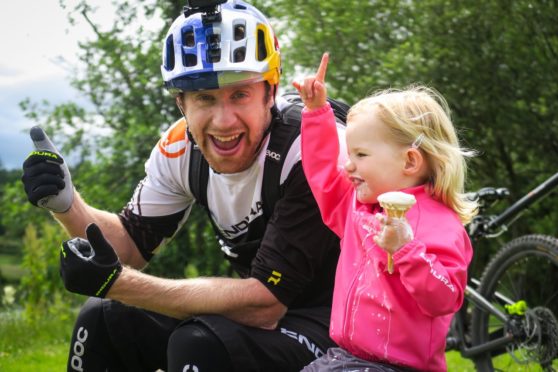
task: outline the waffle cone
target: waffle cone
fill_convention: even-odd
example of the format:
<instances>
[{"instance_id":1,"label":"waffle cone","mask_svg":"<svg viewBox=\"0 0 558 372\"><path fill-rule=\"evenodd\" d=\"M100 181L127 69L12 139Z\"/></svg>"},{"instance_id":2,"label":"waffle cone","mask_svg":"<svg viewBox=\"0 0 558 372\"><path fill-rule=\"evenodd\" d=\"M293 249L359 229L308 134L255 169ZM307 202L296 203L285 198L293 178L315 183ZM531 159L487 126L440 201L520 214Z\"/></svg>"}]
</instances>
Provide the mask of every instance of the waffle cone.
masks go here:
<instances>
[{"instance_id":1,"label":"waffle cone","mask_svg":"<svg viewBox=\"0 0 558 372\"><path fill-rule=\"evenodd\" d=\"M388 216L388 217L395 218L403 218L408 210L409 210L411 206L393 205L395 204L389 203L380 203L380 204Z\"/></svg>"}]
</instances>

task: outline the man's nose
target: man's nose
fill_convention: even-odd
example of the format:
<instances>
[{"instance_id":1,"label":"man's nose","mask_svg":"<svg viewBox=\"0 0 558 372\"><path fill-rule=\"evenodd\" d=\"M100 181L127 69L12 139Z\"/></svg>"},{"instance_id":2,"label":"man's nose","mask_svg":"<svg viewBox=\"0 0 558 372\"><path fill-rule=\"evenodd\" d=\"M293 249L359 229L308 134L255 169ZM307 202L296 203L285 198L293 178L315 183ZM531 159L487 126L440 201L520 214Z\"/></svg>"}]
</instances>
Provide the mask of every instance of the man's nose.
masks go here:
<instances>
[{"instance_id":1,"label":"man's nose","mask_svg":"<svg viewBox=\"0 0 558 372\"><path fill-rule=\"evenodd\" d=\"M234 109L234 106L226 102L220 102L215 105L213 117L214 125L221 128L225 128L234 125L236 121L236 113Z\"/></svg>"}]
</instances>

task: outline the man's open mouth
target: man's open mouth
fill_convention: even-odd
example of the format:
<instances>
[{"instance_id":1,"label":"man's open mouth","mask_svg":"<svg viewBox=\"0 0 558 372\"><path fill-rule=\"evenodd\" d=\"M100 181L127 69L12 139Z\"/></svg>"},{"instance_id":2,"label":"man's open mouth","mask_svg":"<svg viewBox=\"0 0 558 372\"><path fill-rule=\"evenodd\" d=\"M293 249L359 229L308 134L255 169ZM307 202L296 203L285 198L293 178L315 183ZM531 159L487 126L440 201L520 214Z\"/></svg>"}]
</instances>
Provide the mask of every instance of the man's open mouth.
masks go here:
<instances>
[{"instance_id":1,"label":"man's open mouth","mask_svg":"<svg viewBox=\"0 0 558 372\"><path fill-rule=\"evenodd\" d=\"M239 144L244 134L235 134L237 135L226 136L222 136L210 135L211 140L214 145L218 150L225 151L229 151L235 149Z\"/></svg>"}]
</instances>

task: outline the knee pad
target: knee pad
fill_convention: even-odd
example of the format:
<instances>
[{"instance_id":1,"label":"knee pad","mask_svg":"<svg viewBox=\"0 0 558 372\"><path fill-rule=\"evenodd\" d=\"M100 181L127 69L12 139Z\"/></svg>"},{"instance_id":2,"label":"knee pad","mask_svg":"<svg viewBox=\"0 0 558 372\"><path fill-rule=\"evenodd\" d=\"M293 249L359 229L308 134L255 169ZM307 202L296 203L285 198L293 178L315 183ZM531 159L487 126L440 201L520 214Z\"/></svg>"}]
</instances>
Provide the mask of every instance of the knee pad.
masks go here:
<instances>
[{"instance_id":1,"label":"knee pad","mask_svg":"<svg viewBox=\"0 0 558 372\"><path fill-rule=\"evenodd\" d=\"M167 350L168 372L194 372L217 371L232 371L232 364L228 352L217 335L201 322L193 320L178 327L170 336Z\"/></svg>"},{"instance_id":2,"label":"knee pad","mask_svg":"<svg viewBox=\"0 0 558 372\"><path fill-rule=\"evenodd\" d=\"M80 372L94 370L104 370L108 368L118 369L121 365L119 361L115 358L111 342L104 319L103 311L102 300L98 298L89 298L81 309L76 321L73 332L68 359L67 370Z\"/></svg>"}]
</instances>

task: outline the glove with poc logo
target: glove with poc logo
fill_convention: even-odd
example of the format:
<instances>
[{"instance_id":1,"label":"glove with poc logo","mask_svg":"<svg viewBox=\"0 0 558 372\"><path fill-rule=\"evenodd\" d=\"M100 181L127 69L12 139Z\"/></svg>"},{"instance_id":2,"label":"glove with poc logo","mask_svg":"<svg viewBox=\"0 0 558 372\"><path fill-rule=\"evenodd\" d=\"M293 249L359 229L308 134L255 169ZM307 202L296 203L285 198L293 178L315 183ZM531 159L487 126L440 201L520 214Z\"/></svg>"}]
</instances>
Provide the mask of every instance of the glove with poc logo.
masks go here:
<instances>
[{"instance_id":1,"label":"glove with poc logo","mask_svg":"<svg viewBox=\"0 0 558 372\"><path fill-rule=\"evenodd\" d=\"M65 286L68 291L89 296L104 298L122 271L122 266L117 255L110 244L107 242L97 224L89 224L86 229L87 240L80 238L76 238L63 242L60 254L60 273Z\"/></svg>"},{"instance_id":2,"label":"glove with poc logo","mask_svg":"<svg viewBox=\"0 0 558 372\"><path fill-rule=\"evenodd\" d=\"M31 129L30 135L36 150L31 152L27 159L23 162L23 175L21 179L28 199L32 204L58 213L66 212L72 205L74 195L74 191L68 167L54 145L44 131L40 127L36 126Z\"/></svg>"}]
</instances>

